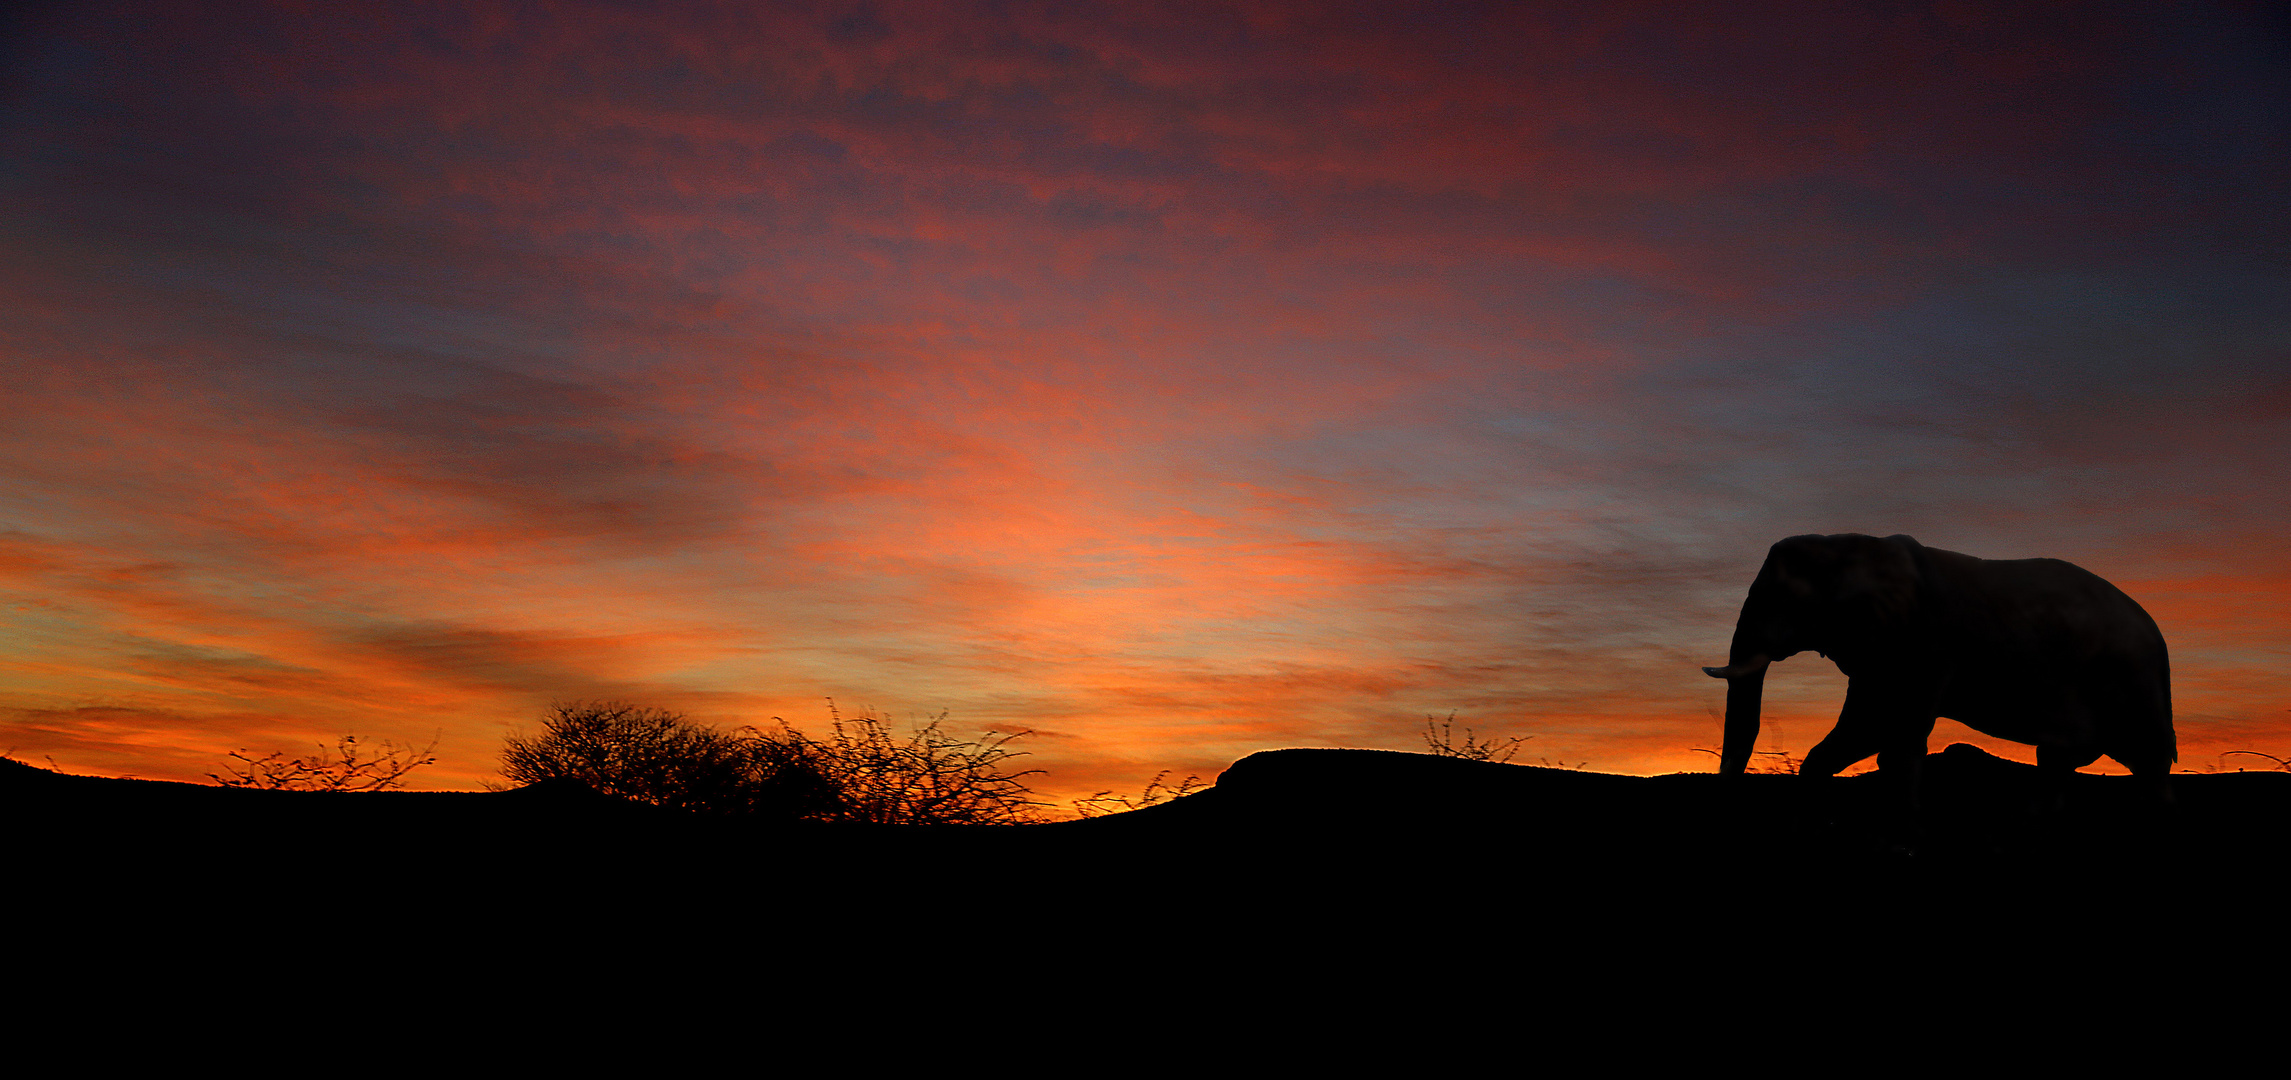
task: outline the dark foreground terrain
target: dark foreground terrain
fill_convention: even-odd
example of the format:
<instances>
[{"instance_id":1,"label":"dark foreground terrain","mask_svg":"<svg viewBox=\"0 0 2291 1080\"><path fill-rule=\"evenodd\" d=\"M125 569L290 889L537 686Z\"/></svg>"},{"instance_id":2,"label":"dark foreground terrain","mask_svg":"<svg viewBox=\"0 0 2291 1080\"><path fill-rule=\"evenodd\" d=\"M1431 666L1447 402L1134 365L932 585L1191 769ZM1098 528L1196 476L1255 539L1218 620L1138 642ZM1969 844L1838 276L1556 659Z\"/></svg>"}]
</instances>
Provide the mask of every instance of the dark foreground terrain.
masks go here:
<instances>
[{"instance_id":1,"label":"dark foreground terrain","mask_svg":"<svg viewBox=\"0 0 2291 1080\"><path fill-rule=\"evenodd\" d=\"M1688 774L1641 778L1362 750L1274 750L1237 761L1211 790L1145 810L1081 822L1002 828L773 827L679 816L569 787L486 793L315 794L67 776L11 762L0 765L0 794L14 875L6 900L20 941L76 955L195 964L319 981L349 973L596 972L599 965L634 965L675 981L701 968L800 983L824 972L883 984L1021 988L1087 977L1089 986L1179 974L1224 985L1309 958L1334 972L1412 963L1426 991L1535 972L1538 986L1623 993L1647 970L2013 970L2138 962L2165 974L2198 963L2279 955L2291 772L2176 775L2174 804L2159 807L2128 778L2077 776L2060 807L2030 769L1961 745L1929 757L1919 815L1903 818L1882 779Z\"/></svg>"}]
</instances>

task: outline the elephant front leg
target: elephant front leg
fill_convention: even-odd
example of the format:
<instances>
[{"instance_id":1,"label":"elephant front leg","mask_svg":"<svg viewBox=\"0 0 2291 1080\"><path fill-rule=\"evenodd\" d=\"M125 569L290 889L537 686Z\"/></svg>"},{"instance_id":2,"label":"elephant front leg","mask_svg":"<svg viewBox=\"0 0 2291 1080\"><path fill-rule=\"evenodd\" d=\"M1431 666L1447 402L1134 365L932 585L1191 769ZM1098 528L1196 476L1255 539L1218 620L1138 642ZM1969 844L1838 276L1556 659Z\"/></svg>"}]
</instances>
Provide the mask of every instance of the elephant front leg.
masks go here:
<instances>
[{"instance_id":1,"label":"elephant front leg","mask_svg":"<svg viewBox=\"0 0 2291 1080\"><path fill-rule=\"evenodd\" d=\"M1839 721L1832 733L1810 751L1801 767L1802 775L1828 777L1874 754L1889 786L1898 789L1897 799L1908 805L1914 805L1916 787L1936 715L1923 689L1858 678L1851 681Z\"/></svg>"},{"instance_id":2,"label":"elephant front leg","mask_svg":"<svg viewBox=\"0 0 2291 1080\"><path fill-rule=\"evenodd\" d=\"M1830 734L1812 748L1800 766L1800 775L1812 777L1829 777L1871 756L1889 748L1896 710L1890 703L1892 696L1879 691L1868 681L1857 678L1849 681L1847 695L1838 722Z\"/></svg>"},{"instance_id":3,"label":"elephant front leg","mask_svg":"<svg viewBox=\"0 0 2291 1080\"><path fill-rule=\"evenodd\" d=\"M1849 682L1847 697L1836 728L1809 752L1801 766L1801 775L1826 778L1875 754L1880 770L1873 782L1879 790L1857 789L1850 797L1845 789L1831 788L1828 805L1840 822L1857 821L1872 831L1867 838L1898 854L1914 853L1923 846L1916 799L1925 748L1935 717L1922 706L1923 697L1871 679L1858 677Z\"/></svg>"}]
</instances>

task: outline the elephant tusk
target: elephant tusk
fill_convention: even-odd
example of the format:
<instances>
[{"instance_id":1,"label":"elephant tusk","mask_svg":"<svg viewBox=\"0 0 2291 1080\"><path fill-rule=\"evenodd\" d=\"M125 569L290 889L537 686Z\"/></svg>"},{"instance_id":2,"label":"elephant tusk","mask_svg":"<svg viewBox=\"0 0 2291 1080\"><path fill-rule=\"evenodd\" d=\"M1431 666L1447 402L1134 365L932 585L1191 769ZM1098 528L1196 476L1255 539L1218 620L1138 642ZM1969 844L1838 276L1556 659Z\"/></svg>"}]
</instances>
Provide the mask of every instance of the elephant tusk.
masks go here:
<instances>
[{"instance_id":1,"label":"elephant tusk","mask_svg":"<svg viewBox=\"0 0 2291 1080\"><path fill-rule=\"evenodd\" d=\"M1757 655L1745 663L1723 667L1703 667L1704 672L1712 678L1729 679L1762 673L1771 662L1765 655Z\"/></svg>"}]
</instances>

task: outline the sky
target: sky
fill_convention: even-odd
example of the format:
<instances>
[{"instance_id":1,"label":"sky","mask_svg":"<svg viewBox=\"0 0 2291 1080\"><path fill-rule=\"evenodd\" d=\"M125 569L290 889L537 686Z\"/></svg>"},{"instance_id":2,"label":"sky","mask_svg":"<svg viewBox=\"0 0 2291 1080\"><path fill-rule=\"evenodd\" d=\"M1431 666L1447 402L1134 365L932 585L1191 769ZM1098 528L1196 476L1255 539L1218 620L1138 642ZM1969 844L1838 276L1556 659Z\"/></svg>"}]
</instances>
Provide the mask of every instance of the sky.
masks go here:
<instances>
[{"instance_id":1,"label":"sky","mask_svg":"<svg viewBox=\"0 0 2291 1080\"><path fill-rule=\"evenodd\" d=\"M2262 4L488 3L80 3L22 4L0 31L0 751L74 772L201 781L233 752L295 751L343 735L437 747L410 787L473 788L495 779L501 742L562 701L621 700L728 727L782 720L819 735L838 711L1013 733L1047 799L1138 788L1286 745L1422 749L1427 716L1523 743L1519 760L1640 774L1712 769L1725 686L1709 678L1768 545L1794 533L1895 533L1984 558L2063 557L2115 582L2153 614L2170 643L2182 768L2252 766L2291 742L2291 21ZM1834 722L1845 678L1810 653L1774 669L1761 750L1802 755ZM2033 761L2033 752L1942 721L1934 736Z\"/></svg>"}]
</instances>

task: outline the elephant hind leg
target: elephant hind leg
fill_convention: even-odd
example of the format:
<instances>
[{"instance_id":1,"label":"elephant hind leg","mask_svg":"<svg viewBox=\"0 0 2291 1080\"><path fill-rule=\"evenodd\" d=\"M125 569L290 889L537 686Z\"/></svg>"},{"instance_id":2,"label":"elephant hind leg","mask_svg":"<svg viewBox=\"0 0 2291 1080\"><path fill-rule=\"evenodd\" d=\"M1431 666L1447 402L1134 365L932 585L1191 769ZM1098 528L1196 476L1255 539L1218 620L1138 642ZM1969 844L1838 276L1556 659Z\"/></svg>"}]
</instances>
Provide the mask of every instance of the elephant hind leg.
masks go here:
<instances>
[{"instance_id":1,"label":"elephant hind leg","mask_svg":"<svg viewBox=\"0 0 2291 1080\"><path fill-rule=\"evenodd\" d=\"M2070 746L2055 744L2039 744L2037 748L2037 762L2039 767L2049 772L2073 772L2098 760L2103 753L2098 747Z\"/></svg>"},{"instance_id":2,"label":"elephant hind leg","mask_svg":"<svg viewBox=\"0 0 2291 1080\"><path fill-rule=\"evenodd\" d=\"M2150 799L2159 805L2170 806L2176 802L2170 782L2171 765L2176 759L2176 748L2167 748L2160 751L2111 753L2107 755L2127 767L2146 790Z\"/></svg>"},{"instance_id":3,"label":"elephant hind leg","mask_svg":"<svg viewBox=\"0 0 2291 1080\"><path fill-rule=\"evenodd\" d=\"M2098 748L2081 745L2049 744L2040 743L2037 747L2037 762L2042 780L2042 795L2038 810L2047 813L2060 813L2067 808L2070 779L2077 770L2098 760L2102 753Z\"/></svg>"},{"instance_id":4,"label":"elephant hind leg","mask_svg":"<svg viewBox=\"0 0 2291 1080\"><path fill-rule=\"evenodd\" d=\"M1898 807L1907 813L1915 814L1921 806L1922 773L1935 716L1905 718L1899 730L1892 732L1877 755L1878 771L1894 789L1892 797Z\"/></svg>"}]
</instances>

